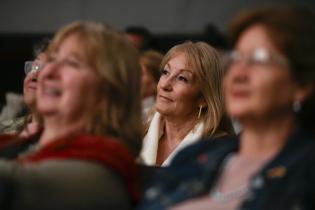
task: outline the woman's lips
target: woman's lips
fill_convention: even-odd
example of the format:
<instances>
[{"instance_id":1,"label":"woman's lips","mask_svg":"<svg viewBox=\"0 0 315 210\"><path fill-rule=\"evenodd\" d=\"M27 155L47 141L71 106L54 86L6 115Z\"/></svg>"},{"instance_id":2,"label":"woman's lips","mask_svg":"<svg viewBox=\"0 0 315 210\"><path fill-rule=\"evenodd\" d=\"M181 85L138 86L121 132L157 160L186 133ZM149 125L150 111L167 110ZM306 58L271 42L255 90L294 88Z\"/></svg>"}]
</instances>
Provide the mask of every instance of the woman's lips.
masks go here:
<instances>
[{"instance_id":1,"label":"woman's lips","mask_svg":"<svg viewBox=\"0 0 315 210\"><path fill-rule=\"evenodd\" d=\"M161 95L159 95L159 99L163 101L170 102L171 102L174 101L169 98Z\"/></svg>"},{"instance_id":2,"label":"woman's lips","mask_svg":"<svg viewBox=\"0 0 315 210\"><path fill-rule=\"evenodd\" d=\"M240 90L232 90L230 95L235 98L244 98L249 96L249 92L248 91Z\"/></svg>"},{"instance_id":3,"label":"woman's lips","mask_svg":"<svg viewBox=\"0 0 315 210\"><path fill-rule=\"evenodd\" d=\"M37 85L35 84L31 84L33 83L27 85L27 89L36 90L37 89Z\"/></svg>"}]
</instances>

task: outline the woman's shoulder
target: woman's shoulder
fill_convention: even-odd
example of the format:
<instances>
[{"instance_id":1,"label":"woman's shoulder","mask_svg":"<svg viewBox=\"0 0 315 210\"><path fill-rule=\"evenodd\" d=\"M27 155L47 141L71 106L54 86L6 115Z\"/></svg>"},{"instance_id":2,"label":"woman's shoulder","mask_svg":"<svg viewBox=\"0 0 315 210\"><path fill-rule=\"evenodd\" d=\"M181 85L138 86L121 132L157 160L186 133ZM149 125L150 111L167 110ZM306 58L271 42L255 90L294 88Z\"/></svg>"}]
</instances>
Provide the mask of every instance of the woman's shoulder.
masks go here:
<instances>
[{"instance_id":1,"label":"woman's shoulder","mask_svg":"<svg viewBox=\"0 0 315 210\"><path fill-rule=\"evenodd\" d=\"M175 165L183 163L188 163L186 162L190 160L192 161L196 160L197 157L206 155L215 156L215 157L223 155L237 149L239 144L239 141L237 136L224 136L222 137L215 138L211 137L207 137L202 139L194 144L191 145L185 148L177 154L173 161L171 165Z\"/></svg>"}]
</instances>

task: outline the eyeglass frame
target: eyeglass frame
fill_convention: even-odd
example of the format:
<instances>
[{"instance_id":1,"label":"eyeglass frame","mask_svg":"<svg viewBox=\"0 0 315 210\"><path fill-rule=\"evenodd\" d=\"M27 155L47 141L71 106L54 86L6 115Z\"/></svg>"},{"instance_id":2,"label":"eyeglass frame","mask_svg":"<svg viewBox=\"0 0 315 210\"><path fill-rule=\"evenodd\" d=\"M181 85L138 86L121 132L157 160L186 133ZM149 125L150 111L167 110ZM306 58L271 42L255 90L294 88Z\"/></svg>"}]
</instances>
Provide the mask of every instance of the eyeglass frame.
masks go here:
<instances>
[{"instance_id":1,"label":"eyeglass frame","mask_svg":"<svg viewBox=\"0 0 315 210\"><path fill-rule=\"evenodd\" d=\"M42 69L44 66L44 64L40 64L35 61L25 61L24 66L24 71L26 75L29 75L31 73L38 72L38 71L42 70Z\"/></svg>"},{"instance_id":2,"label":"eyeglass frame","mask_svg":"<svg viewBox=\"0 0 315 210\"><path fill-rule=\"evenodd\" d=\"M282 55L273 52L264 48L255 48L251 53L247 54L245 54L237 50L228 51L223 54L223 63L226 70L232 65L241 62L245 63L247 65L260 65L264 66L273 65L281 66L289 68L290 64L288 59Z\"/></svg>"}]
</instances>

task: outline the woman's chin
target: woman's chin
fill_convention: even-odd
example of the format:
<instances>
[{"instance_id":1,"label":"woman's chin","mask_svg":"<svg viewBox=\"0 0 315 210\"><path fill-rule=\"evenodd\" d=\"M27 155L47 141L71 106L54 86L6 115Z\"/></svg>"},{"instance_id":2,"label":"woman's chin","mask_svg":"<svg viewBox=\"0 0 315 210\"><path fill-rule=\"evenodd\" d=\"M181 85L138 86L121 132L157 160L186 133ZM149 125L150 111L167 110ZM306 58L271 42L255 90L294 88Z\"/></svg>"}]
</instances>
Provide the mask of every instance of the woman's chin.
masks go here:
<instances>
[{"instance_id":1,"label":"woman's chin","mask_svg":"<svg viewBox=\"0 0 315 210\"><path fill-rule=\"evenodd\" d=\"M175 112L168 109L156 107L156 111L160 113L161 115L166 116L171 114Z\"/></svg>"},{"instance_id":2,"label":"woman's chin","mask_svg":"<svg viewBox=\"0 0 315 210\"><path fill-rule=\"evenodd\" d=\"M48 116L54 114L52 113L56 113L57 110L53 107L46 106L42 106L38 105L37 108L38 113L42 115L43 116Z\"/></svg>"},{"instance_id":3,"label":"woman's chin","mask_svg":"<svg viewBox=\"0 0 315 210\"><path fill-rule=\"evenodd\" d=\"M239 109L233 108L235 109L227 109L227 112L230 118L235 119L241 119L245 117L247 117L245 116L249 113L245 110L243 109Z\"/></svg>"}]
</instances>

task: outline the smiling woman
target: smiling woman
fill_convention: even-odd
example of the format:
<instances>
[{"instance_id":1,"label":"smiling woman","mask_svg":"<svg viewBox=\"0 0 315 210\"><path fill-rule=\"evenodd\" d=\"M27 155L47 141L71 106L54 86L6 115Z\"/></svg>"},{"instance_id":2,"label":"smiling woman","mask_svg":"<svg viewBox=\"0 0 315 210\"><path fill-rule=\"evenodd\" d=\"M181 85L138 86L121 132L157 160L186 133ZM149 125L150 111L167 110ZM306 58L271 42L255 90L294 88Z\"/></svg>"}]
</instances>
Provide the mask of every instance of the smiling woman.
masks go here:
<instances>
[{"instance_id":1,"label":"smiling woman","mask_svg":"<svg viewBox=\"0 0 315 210\"><path fill-rule=\"evenodd\" d=\"M36 96L37 100L37 111L40 115L45 129L40 133L38 141L32 148L21 152L18 156L8 155L13 161L0 160L0 179L13 183L14 189L7 189L14 192L6 201L13 209L130 209L138 199L135 159L139 151L142 132L141 121L140 92L140 70L138 53L121 34L99 23L89 22L77 22L66 26L57 32L50 44L47 53L47 61L43 69L39 72ZM33 140L29 139L16 140L16 136L1 136L2 155L8 154L7 146L16 143L26 145Z\"/></svg>"},{"instance_id":2,"label":"smiling woman","mask_svg":"<svg viewBox=\"0 0 315 210\"><path fill-rule=\"evenodd\" d=\"M5 120L0 122L0 133L13 134L15 133L25 137L33 135L41 129L41 124L39 121L37 114L35 110L36 100L36 92L38 81L38 73L43 67L45 63L46 59L46 50L48 46L49 40L45 38L38 43L34 48L35 59L32 61L26 61L25 64L24 71L26 75L23 82L23 101L27 108L24 112L23 115L13 119ZM22 113L18 114L21 115Z\"/></svg>"},{"instance_id":3,"label":"smiling woman","mask_svg":"<svg viewBox=\"0 0 315 210\"><path fill-rule=\"evenodd\" d=\"M101 96L98 95L98 88L100 81L96 72L88 65L85 53L79 44L81 40L77 34L69 35L69 36L63 40L58 48L52 49L48 56L47 63L44 70L39 77L39 85L37 109L45 117L44 119L46 128L42 135L40 143L42 144L51 139L50 135L56 135L56 131L49 131L50 126L48 126L51 122L54 126L58 126L58 136L64 132L67 133L80 130L85 130L85 119L94 107L98 105ZM59 126L65 122L66 126ZM82 100L82 95L84 95L84 100Z\"/></svg>"}]
</instances>

